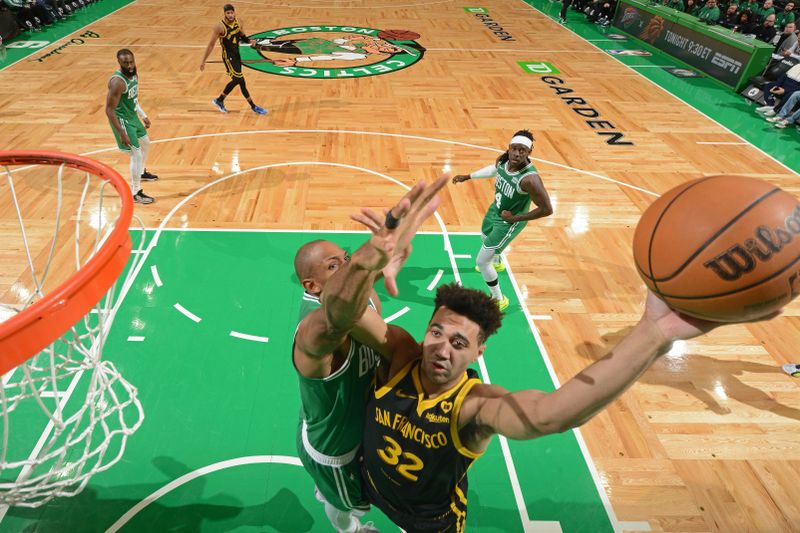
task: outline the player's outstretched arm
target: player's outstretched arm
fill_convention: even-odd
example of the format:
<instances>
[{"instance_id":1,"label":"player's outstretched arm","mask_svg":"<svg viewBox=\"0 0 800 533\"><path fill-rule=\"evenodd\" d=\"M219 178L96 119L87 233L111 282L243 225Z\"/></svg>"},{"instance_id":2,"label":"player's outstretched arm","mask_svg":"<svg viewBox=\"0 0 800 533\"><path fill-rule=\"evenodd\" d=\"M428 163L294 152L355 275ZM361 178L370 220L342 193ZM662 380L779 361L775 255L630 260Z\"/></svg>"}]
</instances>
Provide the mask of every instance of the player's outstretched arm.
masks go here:
<instances>
[{"instance_id":1,"label":"player's outstretched arm","mask_svg":"<svg viewBox=\"0 0 800 533\"><path fill-rule=\"evenodd\" d=\"M532 439L546 434L562 432L584 423L619 396L646 371L657 358L668 351L673 341L697 337L723 324L688 317L671 309L661 300L649 291L643 316L626 337L605 356L583 370L551 394L532 390L508 393L491 386L478 386L468 399L473 403L470 407L476 427L482 428L483 434L499 433L514 439ZM777 313L761 319L766 320L774 317Z\"/></svg>"},{"instance_id":2,"label":"player's outstretched arm","mask_svg":"<svg viewBox=\"0 0 800 533\"><path fill-rule=\"evenodd\" d=\"M322 299L322 309L309 315L301 324L297 336L297 347L311 357L324 357L342 344L364 314L372 287L382 270L391 260L394 254L409 247L412 238L421 225L435 210L439 203L438 192L446 182L447 178L443 177L429 185L423 182L418 183L390 210L384 220L369 209L362 209L360 214L352 217L370 229L372 236L367 242L354 252L349 262L345 264L327 281ZM395 283L384 271L388 283Z\"/></svg>"},{"instance_id":3,"label":"player's outstretched arm","mask_svg":"<svg viewBox=\"0 0 800 533\"><path fill-rule=\"evenodd\" d=\"M497 172L496 164L492 164L487 166L473 172L467 175L457 175L453 177L452 182L454 184L473 179L481 179L495 177Z\"/></svg>"}]
</instances>

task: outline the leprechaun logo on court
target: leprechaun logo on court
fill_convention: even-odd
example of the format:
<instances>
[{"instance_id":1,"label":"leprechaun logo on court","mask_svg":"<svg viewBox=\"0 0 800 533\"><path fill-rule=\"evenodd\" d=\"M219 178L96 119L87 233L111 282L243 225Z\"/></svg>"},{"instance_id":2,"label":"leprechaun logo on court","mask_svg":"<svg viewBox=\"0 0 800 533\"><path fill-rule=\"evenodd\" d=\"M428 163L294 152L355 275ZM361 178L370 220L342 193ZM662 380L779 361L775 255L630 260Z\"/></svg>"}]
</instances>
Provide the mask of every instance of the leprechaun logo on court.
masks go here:
<instances>
[{"instance_id":1,"label":"leprechaun logo on court","mask_svg":"<svg viewBox=\"0 0 800 533\"><path fill-rule=\"evenodd\" d=\"M249 68L272 74L304 78L339 79L371 76L391 73L409 67L422 59L425 49L416 41L421 35L409 30L384 30L351 26L332 26L326 25L279 28L250 35L250 40L256 44L248 48L243 46L240 50L243 64Z\"/></svg>"}]
</instances>

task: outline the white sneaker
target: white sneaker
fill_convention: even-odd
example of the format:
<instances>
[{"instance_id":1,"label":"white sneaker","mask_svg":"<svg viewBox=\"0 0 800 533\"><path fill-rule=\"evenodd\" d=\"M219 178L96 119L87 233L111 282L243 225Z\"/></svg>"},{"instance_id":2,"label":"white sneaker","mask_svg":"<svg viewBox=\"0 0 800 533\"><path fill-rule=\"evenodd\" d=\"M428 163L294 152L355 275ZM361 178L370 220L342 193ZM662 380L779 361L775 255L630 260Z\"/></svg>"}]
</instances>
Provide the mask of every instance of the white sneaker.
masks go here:
<instances>
[{"instance_id":1,"label":"white sneaker","mask_svg":"<svg viewBox=\"0 0 800 533\"><path fill-rule=\"evenodd\" d=\"M781 367L785 373L793 377L800 377L800 365L794 364L785 364Z\"/></svg>"},{"instance_id":2,"label":"white sneaker","mask_svg":"<svg viewBox=\"0 0 800 533\"><path fill-rule=\"evenodd\" d=\"M769 122L772 123L774 123L785 120L783 117L778 116L774 116L770 118L765 119Z\"/></svg>"},{"instance_id":3,"label":"white sneaker","mask_svg":"<svg viewBox=\"0 0 800 533\"><path fill-rule=\"evenodd\" d=\"M754 110L758 113L767 116L774 116L775 114L775 110L774 112L773 106L766 105L757 108Z\"/></svg>"},{"instance_id":4,"label":"white sneaker","mask_svg":"<svg viewBox=\"0 0 800 533\"><path fill-rule=\"evenodd\" d=\"M380 533L378 529L374 527L374 522L371 521L361 525L357 531L357 533Z\"/></svg>"},{"instance_id":5,"label":"white sneaker","mask_svg":"<svg viewBox=\"0 0 800 533\"><path fill-rule=\"evenodd\" d=\"M782 129L786 128L789 125L788 120L784 119L780 119L780 120L774 122L773 125L774 127Z\"/></svg>"}]
</instances>

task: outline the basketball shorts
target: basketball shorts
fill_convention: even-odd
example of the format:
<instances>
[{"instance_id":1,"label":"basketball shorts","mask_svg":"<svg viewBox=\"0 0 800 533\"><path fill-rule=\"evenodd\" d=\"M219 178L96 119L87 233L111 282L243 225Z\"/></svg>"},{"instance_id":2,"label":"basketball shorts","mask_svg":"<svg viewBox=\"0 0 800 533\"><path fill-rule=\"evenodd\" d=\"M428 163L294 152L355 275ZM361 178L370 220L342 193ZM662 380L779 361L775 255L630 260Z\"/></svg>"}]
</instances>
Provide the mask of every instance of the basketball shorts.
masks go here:
<instances>
[{"instance_id":1,"label":"basketball shorts","mask_svg":"<svg viewBox=\"0 0 800 533\"><path fill-rule=\"evenodd\" d=\"M139 139L147 135L147 131L145 127L138 117L134 117L133 119L120 117L119 114L117 117L120 123L125 130L134 148L140 148ZM119 149L126 152L130 151L129 147L123 144L116 129L112 126L111 128L116 140Z\"/></svg>"},{"instance_id":2,"label":"basketball shorts","mask_svg":"<svg viewBox=\"0 0 800 533\"><path fill-rule=\"evenodd\" d=\"M367 511L370 507L362 486L359 466L357 456L347 463L340 466L330 466L319 463L311 457L304 447L299 431L298 430L297 449L299 457L306 471L311 475L318 491L326 501L341 511Z\"/></svg>"},{"instance_id":3,"label":"basketball shorts","mask_svg":"<svg viewBox=\"0 0 800 533\"><path fill-rule=\"evenodd\" d=\"M509 223L489 213L487 213L483 220L481 228L482 241L485 248L494 250L495 254L500 254L508 245L524 228L528 222L523 222Z\"/></svg>"},{"instance_id":4,"label":"basketball shorts","mask_svg":"<svg viewBox=\"0 0 800 533\"><path fill-rule=\"evenodd\" d=\"M223 62L226 67L228 75L232 78L243 78L242 67L242 62L239 53L230 53L223 49L222 56Z\"/></svg>"}]
</instances>

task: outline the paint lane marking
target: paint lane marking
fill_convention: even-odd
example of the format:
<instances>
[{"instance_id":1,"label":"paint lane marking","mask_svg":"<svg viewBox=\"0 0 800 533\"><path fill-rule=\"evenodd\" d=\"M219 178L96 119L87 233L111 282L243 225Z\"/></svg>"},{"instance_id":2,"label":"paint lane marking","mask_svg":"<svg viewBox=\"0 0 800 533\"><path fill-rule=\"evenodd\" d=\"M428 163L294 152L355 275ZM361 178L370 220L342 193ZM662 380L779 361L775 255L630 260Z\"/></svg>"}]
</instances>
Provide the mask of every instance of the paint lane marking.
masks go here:
<instances>
[{"instance_id":1,"label":"paint lane marking","mask_svg":"<svg viewBox=\"0 0 800 533\"><path fill-rule=\"evenodd\" d=\"M238 331L230 331L230 336L242 339L247 340L258 342L266 343L270 342L268 337L259 336L237 332Z\"/></svg>"},{"instance_id":2,"label":"paint lane marking","mask_svg":"<svg viewBox=\"0 0 800 533\"><path fill-rule=\"evenodd\" d=\"M159 287L163 286L163 284L159 275L156 265L152 265L151 268L151 272L155 283L157 287Z\"/></svg>"},{"instance_id":3,"label":"paint lane marking","mask_svg":"<svg viewBox=\"0 0 800 533\"><path fill-rule=\"evenodd\" d=\"M200 317L194 314L189 311L179 303L175 303L173 307L187 317L196 323L198 323L201 321Z\"/></svg>"},{"instance_id":4,"label":"paint lane marking","mask_svg":"<svg viewBox=\"0 0 800 533\"><path fill-rule=\"evenodd\" d=\"M390 316L385 319L386 324L390 323L401 316L402 316L407 313L410 309L408 306L404 307L404 308Z\"/></svg>"},{"instance_id":5,"label":"paint lane marking","mask_svg":"<svg viewBox=\"0 0 800 533\"><path fill-rule=\"evenodd\" d=\"M437 285L442 276L444 271L441 269L439 269L436 275L432 281L427 287L427 290L430 291Z\"/></svg>"}]
</instances>

